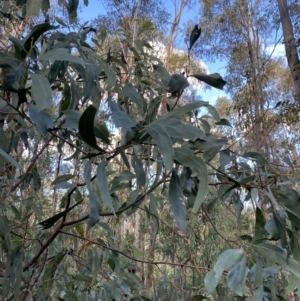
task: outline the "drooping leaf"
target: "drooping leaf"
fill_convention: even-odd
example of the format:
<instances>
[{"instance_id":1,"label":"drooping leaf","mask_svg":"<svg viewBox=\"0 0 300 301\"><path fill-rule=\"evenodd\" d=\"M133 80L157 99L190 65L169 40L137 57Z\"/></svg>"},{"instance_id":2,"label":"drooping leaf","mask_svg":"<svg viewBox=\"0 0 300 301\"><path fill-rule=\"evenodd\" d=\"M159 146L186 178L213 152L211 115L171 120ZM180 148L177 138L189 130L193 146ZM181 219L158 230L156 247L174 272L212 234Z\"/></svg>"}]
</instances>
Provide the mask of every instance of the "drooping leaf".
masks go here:
<instances>
[{"instance_id":1,"label":"drooping leaf","mask_svg":"<svg viewBox=\"0 0 300 301\"><path fill-rule=\"evenodd\" d=\"M225 149L227 150L223 150L219 152L220 156L220 165L221 167L225 167L227 165L231 162L231 153L229 149Z\"/></svg>"},{"instance_id":2,"label":"drooping leaf","mask_svg":"<svg viewBox=\"0 0 300 301\"><path fill-rule=\"evenodd\" d=\"M292 273L299 279L300 279L300 265L296 260L289 256L287 254L285 251L277 246L266 243L262 242L264 243L257 244L253 246L254 249L263 256L264 259L268 262L276 262L283 266L284 267Z\"/></svg>"},{"instance_id":3,"label":"drooping leaf","mask_svg":"<svg viewBox=\"0 0 300 301\"><path fill-rule=\"evenodd\" d=\"M72 291L67 291L65 295L64 293L63 300L68 301L78 301L78 299L75 293L71 292Z\"/></svg>"},{"instance_id":4,"label":"drooping leaf","mask_svg":"<svg viewBox=\"0 0 300 301\"><path fill-rule=\"evenodd\" d=\"M98 120L98 122L95 122L94 127L94 133L96 137L100 139L104 142L108 144L110 144L110 140L109 138L110 134L108 129L104 121Z\"/></svg>"},{"instance_id":5,"label":"drooping leaf","mask_svg":"<svg viewBox=\"0 0 300 301\"><path fill-rule=\"evenodd\" d=\"M228 274L227 277L227 281L228 287L238 295L241 296L246 296L247 294L247 288L245 283L249 270L246 266L246 256L243 256L243 259L235 264Z\"/></svg>"},{"instance_id":6,"label":"drooping leaf","mask_svg":"<svg viewBox=\"0 0 300 301\"><path fill-rule=\"evenodd\" d=\"M10 156L1 148L0 149L0 155L4 157L5 161L6 160L16 167L16 168L21 169L22 169L22 167L19 162L18 162Z\"/></svg>"},{"instance_id":7,"label":"drooping leaf","mask_svg":"<svg viewBox=\"0 0 300 301\"><path fill-rule=\"evenodd\" d=\"M190 42L189 49L190 51L197 40L198 40L201 34L201 28L199 28L197 24L196 24L193 29L190 35Z\"/></svg>"},{"instance_id":8,"label":"drooping leaf","mask_svg":"<svg viewBox=\"0 0 300 301\"><path fill-rule=\"evenodd\" d=\"M214 73L209 75L202 73L198 73L200 74L190 75L192 76L201 81L202 81L211 86L219 89L223 89L223 88L227 82L221 77L219 73Z\"/></svg>"},{"instance_id":9,"label":"drooping leaf","mask_svg":"<svg viewBox=\"0 0 300 301\"><path fill-rule=\"evenodd\" d=\"M43 75L41 74L30 74L32 81L32 86L31 88L33 100L35 101L37 108L39 112L43 110L51 107L52 103L52 90L49 83L48 79Z\"/></svg>"},{"instance_id":10,"label":"drooping leaf","mask_svg":"<svg viewBox=\"0 0 300 301\"><path fill-rule=\"evenodd\" d=\"M157 145L163 157L163 159L167 169L168 170L172 169L173 165L173 157L174 151L170 137L167 132L164 126L154 122L147 126L146 127L147 132L148 132L153 139L154 141Z\"/></svg>"},{"instance_id":11,"label":"drooping leaf","mask_svg":"<svg viewBox=\"0 0 300 301\"><path fill-rule=\"evenodd\" d=\"M90 181L91 173L91 161L88 161L85 167L84 172L84 177L86 182L86 186L88 190L89 194L90 206L90 210L87 228L87 232L88 231L99 221L100 217L101 204L97 197L93 191L91 185L91 179Z\"/></svg>"},{"instance_id":12,"label":"drooping leaf","mask_svg":"<svg viewBox=\"0 0 300 301\"><path fill-rule=\"evenodd\" d=\"M204 153L203 154L203 159L207 162L208 162L214 159L217 154L219 153L221 146L216 146L206 149Z\"/></svg>"},{"instance_id":13,"label":"drooping leaf","mask_svg":"<svg viewBox=\"0 0 300 301\"><path fill-rule=\"evenodd\" d=\"M204 279L204 282L206 290L210 293L214 291L218 284L219 280L219 279L216 278L216 274L215 270L210 270L206 275Z\"/></svg>"},{"instance_id":14,"label":"drooping leaf","mask_svg":"<svg viewBox=\"0 0 300 301\"><path fill-rule=\"evenodd\" d=\"M47 112L45 111L44 110L39 112L36 105L32 104L28 104L29 108L29 114L31 119L36 125L38 131L41 135L46 136L48 132L48 128L49 129L53 128L53 123L51 118Z\"/></svg>"},{"instance_id":15,"label":"drooping leaf","mask_svg":"<svg viewBox=\"0 0 300 301\"><path fill-rule=\"evenodd\" d=\"M131 131L131 128L135 127L135 123L132 120L122 108L115 102L109 99L108 101L108 105L112 113L112 119L116 127L124 128L130 131Z\"/></svg>"},{"instance_id":16,"label":"drooping leaf","mask_svg":"<svg viewBox=\"0 0 300 301\"><path fill-rule=\"evenodd\" d=\"M230 123L227 119L223 118L221 118L218 122L214 123L217 125L226 126L232 127Z\"/></svg>"},{"instance_id":17,"label":"drooping leaf","mask_svg":"<svg viewBox=\"0 0 300 301\"><path fill-rule=\"evenodd\" d=\"M244 254L244 250L242 249L229 249L225 251L219 256L214 268L215 274L215 278L218 279L220 278L222 274L225 270L233 265L237 262L241 260Z\"/></svg>"},{"instance_id":18,"label":"drooping leaf","mask_svg":"<svg viewBox=\"0 0 300 301\"><path fill-rule=\"evenodd\" d=\"M62 128L72 128L76 130L78 130L79 121L82 115L83 114L79 111L75 110L68 109L70 110L66 110L63 112L66 117L66 119L65 123L62 124Z\"/></svg>"},{"instance_id":19,"label":"drooping leaf","mask_svg":"<svg viewBox=\"0 0 300 301\"><path fill-rule=\"evenodd\" d=\"M126 84L123 88L123 92L136 104L142 114L145 112L146 108L146 103L145 101L136 90L130 83L126 83Z\"/></svg>"},{"instance_id":20,"label":"drooping leaf","mask_svg":"<svg viewBox=\"0 0 300 301\"><path fill-rule=\"evenodd\" d=\"M144 169L143 163L142 162L137 156L133 156L132 159L132 166L137 176L137 185L138 187L142 187L145 186L146 182L146 175Z\"/></svg>"},{"instance_id":21,"label":"drooping leaf","mask_svg":"<svg viewBox=\"0 0 300 301\"><path fill-rule=\"evenodd\" d=\"M102 200L105 205L106 206L112 209L113 213L114 211L114 210L110 194L107 180L105 171L106 161L104 158L98 166L97 171L97 181L100 193Z\"/></svg>"},{"instance_id":22,"label":"drooping leaf","mask_svg":"<svg viewBox=\"0 0 300 301\"><path fill-rule=\"evenodd\" d=\"M79 64L84 64L84 60L81 58L76 56L69 53L68 49L64 48L55 48L51 50L50 50L43 54L39 57L39 60L52 61L64 61L73 62Z\"/></svg>"},{"instance_id":23,"label":"drooping leaf","mask_svg":"<svg viewBox=\"0 0 300 301\"><path fill-rule=\"evenodd\" d=\"M59 176L50 184L52 185L56 185L60 183L65 182L73 178L75 176L70 174L66 174L64 175Z\"/></svg>"},{"instance_id":24,"label":"drooping leaf","mask_svg":"<svg viewBox=\"0 0 300 301\"><path fill-rule=\"evenodd\" d=\"M184 232L186 231L186 216L187 212L186 207L184 201L184 197L181 189L179 177L178 176L175 169L173 169L169 188L169 199L171 210L179 228Z\"/></svg>"},{"instance_id":25,"label":"drooping leaf","mask_svg":"<svg viewBox=\"0 0 300 301\"><path fill-rule=\"evenodd\" d=\"M72 210L82 202L82 200L65 210L39 223L43 228L43 229L47 229L54 225L58 220L64 216L69 212Z\"/></svg>"},{"instance_id":26,"label":"drooping leaf","mask_svg":"<svg viewBox=\"0 0 300 301\"><path fill-rule=\"evenodd\" d=\"M252 158L257 160L259 164L262 164L260 165L264 166L268 165L268 161L260 154L256 152L248 152L243 154L243 157L248 158Z\"/></svg>"},{"instance_id":27,"label":"drooping leaf","mask_svg":"<svg viewBox=\"0 0 300 301\"><path fill-rule=\"evenodd\" d=\"M180 91L182 91L189 86L189 84L186 78L186 77L181 74L175 74L173 75L172 75L168 84L168 92L172 93L176 93Z\"/></svg>"},{"instance_id":28,"label":"drooping leaf","mask_svg":"<svg viewBox=\"0 0 300 301\"><path fill-rule=\"evenodd\" d=\"M40 190L41 186L41 178L39 174L36 170L34 170L32 171L33 179L32 177L33 190L36 192Z\"/></svg>"},{"instance_id":29,"label":"drooping leaf","mask_svg":"<svg viewBox=\"0 0 300 301\"><path fill-rule=\"evenodd\" d=\"M259 207L256 207L256 214L255 229L254 240L256 240L260 239L264 237L266 233L265 232L265 219L261 210Z\"/></svg>"},{"instance_id":30,"label":"drooping leaf","mask_svg":"<svg viewBox=\"0 0 300 301\"><path fill-rule=\"evenodd\" d=\"M97 110L93 105L89 105L82 115L79 120L79 124L78 129L79 129L79 133L84 142L85 142L90 146L100 151L104 152L104 150L100 148L97 144L94 132L94 119L97 112Z\"/></svg>"}]
</instances>

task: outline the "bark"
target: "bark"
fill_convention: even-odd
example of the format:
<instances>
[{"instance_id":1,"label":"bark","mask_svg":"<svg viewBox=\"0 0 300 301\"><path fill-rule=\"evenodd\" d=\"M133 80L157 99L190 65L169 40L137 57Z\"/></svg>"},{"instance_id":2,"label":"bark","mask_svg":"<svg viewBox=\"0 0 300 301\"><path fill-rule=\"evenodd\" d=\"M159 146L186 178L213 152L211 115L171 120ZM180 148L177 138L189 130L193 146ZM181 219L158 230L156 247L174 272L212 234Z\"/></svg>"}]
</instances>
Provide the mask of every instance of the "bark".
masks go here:
<instances>
[{"instance_id":1,"label":"bark","mask_svg":"<svg viewBox=\"0 0 300 301\"><path fill-rule=\"evenodd\" d=\"M293 28L292 24L287 5L287 0L277 0L283 32L285 48L288 64L291 72L296 94L297 99L300 104L300 63L298 54L296 46Z\"/></svg>"}]
</instances>

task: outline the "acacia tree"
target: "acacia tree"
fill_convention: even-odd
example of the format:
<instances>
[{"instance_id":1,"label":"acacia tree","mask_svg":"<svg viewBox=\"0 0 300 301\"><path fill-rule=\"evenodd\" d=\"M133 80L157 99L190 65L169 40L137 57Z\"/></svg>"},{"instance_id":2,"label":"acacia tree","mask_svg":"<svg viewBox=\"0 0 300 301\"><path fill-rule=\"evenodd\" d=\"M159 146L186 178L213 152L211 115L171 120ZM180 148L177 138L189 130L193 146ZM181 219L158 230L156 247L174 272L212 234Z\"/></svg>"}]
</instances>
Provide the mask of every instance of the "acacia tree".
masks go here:
<instances>
[{"instance_id":1,"label":"acacia tree","mask_svg":"<svg viewBox=\"0 0 300 301\"><path fill-rule=\"evenodd\" d=\"M196 101L183 105L179 101L189 84L182 74L169 74L161 62L147 50L152 46L137 38L131 46L134 57L131 69L105 47L105 36L93 42L102 50L100 56L84 38L91 28L82 28L77 32L66 33L46 22L33 27L24 38L9 38L10 52L0 52L0 66L5 71L1 87L1 139L0 152L2 160L0 234L2 242L1 265L1 292L3 300L96 300L151 299L160 300L166 296L179 299L177 287L168 281L173 266L178 268L177 284L182 276L199 287L196 291L182 290L181 298L203 300L216 290L220 292L227 279L227 286L233 293L226 295L233 299L233 294L254 300L273 299L283 291L276 286L277 273L283 280L286 275L280 268L290 271L292 277L286 290L292 290L299 284L300 266L298 260L299 194L272 164L257 152L235 153L229 151L228 138L215 135L215 128L229 125L208 102ZM164 257L154 254L153 258L141 257L144 251L131 243L117 240L114 231L122 217L135 215L143 214L147 239L153 242L156 236L172 224L173 238L164 240L176 254L166 248L162 250ZM141 264L166 267L157 290L145 291L143 281L127 265L126 259ZM228 240L220 230L227 227L212 208L217 204L227 208L236 219L236 235ZM202 249L194 224L197 217L203 221L202 238L211 241L222 237L227 247L218 248L222 253L210 257L209 243ZM218 74L208 75L200 73L187 75L220 89L227 83ZM243 199L253 201L255 216L244 228L242 213ZM159 106L166 92L169 92L167 111L163 116L159 114ZM186 245L196 252L179 252L177 244ZM258 195L263 195L266 206L261 209L256 203ZM191 113L200 108L206 111L191 119ZM212 260L212 266L201 260L203 254ZM210 187L217 187L218 197L213 197ZM53 207L54 187L57 201ZM53 166L63 166L53 173ZM201 271L208 271L205 277Z\"/></svg>"}]
</instances>

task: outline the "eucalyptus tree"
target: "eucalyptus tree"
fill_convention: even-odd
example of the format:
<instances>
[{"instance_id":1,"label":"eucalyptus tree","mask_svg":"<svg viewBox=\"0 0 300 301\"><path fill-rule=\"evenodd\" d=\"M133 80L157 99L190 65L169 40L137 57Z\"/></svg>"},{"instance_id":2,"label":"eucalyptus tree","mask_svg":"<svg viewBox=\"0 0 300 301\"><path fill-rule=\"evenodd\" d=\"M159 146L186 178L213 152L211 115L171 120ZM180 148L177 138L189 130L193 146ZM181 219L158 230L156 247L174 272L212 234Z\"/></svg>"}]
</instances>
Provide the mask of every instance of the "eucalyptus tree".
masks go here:
<instances>
[{"instance_id":1,"label":"eucalyptus tree","mask_svg":"<svg viewBox=\"0 0 300 301\"><path fill-rule=\"evenodd\" d=\"M299 214L299 194L283 174L260 154L250 150L246 153L232 152L227 138L216 135L216 128L230 125L227 119L221 118L213 106L203 101L193 101L184 105L179 101L189 84L186 77L181 74L170 74L159 59L150 52L151 46L139 37L128 42L133 51L132 70L110 50L104 34L88 43L83 37L92 29L83 27L77 32L66 33L56 26L44 22L31 28L25 37L11 38L9 52L0 52L0 65L5 75L1 83L1 126L0 153L2 161L1 169L0 236L2 244L0 277L2 300L150 300L160 300L164 298L201 300L224 292L231 300L234 295L254 300L273 299L285 289L289 292L299 285L300 270L298 244ZM146 244L134 245L129 234L123 241L114 234L120 219L141 213L145 242L152 243L158 237L165 238L151 259L144 250ZM154 266L154 286L145 291L142 274L128 266L128 262ZM196 73L187 75L221 90L226 83L219 74ZM167 92L168 110L162 116L158 109ZM57 154L67 166L53 173ZM260 209L256 202L258 195L263 195L266 206ZM54 209L52 205L54 187L60 192ZM191 119L191 113L201 107L205 113ZM218 251L210 257L213 241L217 241ZM284 281L286 274L281 268L290 271L290 282ZM275 287L279 276L283 287ZM198 233L198 223L202 225L200 239ZM242 214L244 202L249 210ZM220 205L224 212L213 210ZM97 47L101 49L101 55L95 51ZM221 238L227 245L220 246ZM227 232L233 225L234 232ZM139 66L139 72L131 72Z\"/></svg>"}]
</instances>

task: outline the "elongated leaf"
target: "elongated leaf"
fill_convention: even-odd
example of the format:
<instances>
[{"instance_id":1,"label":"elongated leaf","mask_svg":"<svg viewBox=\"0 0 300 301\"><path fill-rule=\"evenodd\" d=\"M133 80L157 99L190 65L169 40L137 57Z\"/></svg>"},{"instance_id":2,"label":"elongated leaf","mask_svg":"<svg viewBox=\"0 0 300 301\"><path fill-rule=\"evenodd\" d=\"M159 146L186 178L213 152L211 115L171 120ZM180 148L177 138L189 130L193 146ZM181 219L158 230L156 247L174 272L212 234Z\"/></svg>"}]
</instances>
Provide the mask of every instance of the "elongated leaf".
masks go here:
<instances>
[{"instance_id":1,"label":"elongated leaf","mask_svg":"<svg viewBox=\"0 0 300 301\"><path fill-rule=\"evenodd\" d=\"M116 127L124 128L131 131L131 128L135 127L135 123L132 120L122 108L115 102L111 100L108 100L108 105L112 113L112 119Z\"/></svg>"},{"instance_id":2,"label":"elongated leaf","mask_svg":"<svg viewBox=\"0 0 300 301\"><path fill-rule=\"evenodd\" d=\"M110 134L106 125L104 121L100 121L99 119L99 121L95 123L94 128L94 132L96 137L100 139L104 142L108 144L110 144L109 134L110 136Z\"/></svg>"},{"instance_id":3,"label":"elongated leaf","mask_svg":"<svg viewBox=\"0 0 300 301\"><path fill-rule=\"evenodd\" d=\"M183 90L189 86L189 84L186 78L186 77L181 74L176 74L172 75L168 84L168 92L172 93L176 93Z\"/></svg>"},{"instance_id":4,"label":"elongated leaf","mask_svg":"<svg viewBox=\"0 0 300 301\"><path fill-rule=\"evenodd\" d=\"M39 60L52 61L65 61L72 62L80 64L84 64L85 63L83 59L79 57L77 57L69 53L68 49L64 48L55 48L51 50L50 50L43 54L39 57Z\"/></svg>"},{"instance_id":5,"label":"elongated leaf","mask_svg":"<svg viewBox=\"0 0 300 301\"><path fill-rule=\"evenodd\" d=\"M87 230L88 231L99 221L100 217L101 204L100 202L93 191L91 185L90 176L91 178L91 161L88 161L85 167L84 172L84 176L86 183L87 188L89 192L90 208L90 212L88 221Z\"/></svg>"},{"instance_id":6,"label":"elongated leaf","mask_svg":"<svg viewBox=\"0 0 300 301\"><path fill-rule=\"evenodd\" d=\"M199 80L202 81L211 86L219 89L223 89L223 88L227 82L221 77L219 73L215 73L208 75L203 73L199 73L199 74L192 75L190 76L194 77Z\"/></svg>"},{"instance_id":7,"label":"elongated leaf","mask_svg":"<svg viewBox=\"0 0 300 301\"><path fill-rule=\"evenodd\" d=\"M248 158L252 158L257 160L259 164L261 164L263 166L268 165L268 161L260 154L256 152L248 152L243 154L243 157Z\"/></svg>"},{"instance_id":8,"label":"elongated leaf","mask_svg":"<svg viewBox=\"0 0 300 301\"><path fill-rule=\"evenodd\" d=\"M145 186L146 182L146 176L143 165L142 161L136 156L133 156L132 161L132 166L137 176L137 185L138 187L142 187Z\"/></svg>"},{"instance_id":9,"label":"elongated leaf","mask_svg":"<svg viewBox=\"0 0 300 301\"><path fill-rule=\"evenodd\" d=\"M206 275L204 279L204 282L206 290L210 293L214 291L218 284L219 280L220 279L216 279L216 273L213 269L206 274Z\"/></svg>"},{"instance_id":10,"label":"elongated leaf","mask_svg":"<svg viewBox=\"0 0 300 301\"><path fill-rule=\"evenodd\" d=\"M65 182L73 178L75 176L70 174L66 174L64 175L59 176L50 184L52 185L56 185L60 183Z\"/></svg>"},{"instance_id":11,"label":"elongated leaf","mask_svg":"<svg viewBox=\"0 0 300 301\"><path fill-rule=\"evenodd\" d=\"M79 111L75 110L68 109L70 110L66 110L63 112L66 117L66 121L65 122L62 126L62 128L72 128L76 130L78 130L79 121L82 115L83 114Z\"/></svg>"},{"instance_id":12,"label":"elongated leaf","mask_svg":"<svg viewBox=\"0 0 300 301\"><path fill-rule=\"evenodd\" d=\"M130 83L126 83L126 84L123 89L123 92L136 104L139 109L141 113L144 113L146 109L146 104L145 102L136 90Z\"/></svg>"},{"instance_id":13,"label":"elongated leaf","mask_svg":"<svg viewBox=\"0 0 300 301\"><path fill-rule=\"evenodd\" d=\"M97 144L94 132L94 119L97 112L97 109L92 105L90 105L84 112L80 118L79 120L79 124L78 129L79 127L79 133L84 142L85 142L92 147L98 150L103 151Z\"/></svg>"},{"instance_id":14,"label":"elongated leaf","mask_svg":"<svg viewBox=\"0 0 300 301\"><path fill-rule=\"evenodd\" d=\"M22 169L22 166L14 159L10 156L1 148L0 149L0 155L3 156L5 160L6 160L16 167L16 168L21 169Z\"/></svg>"},{"instance_id":15,"label":"elongated leaf","mask_svg":"<svg viewBox=\"0 0 300 301\"><path fill-rule=\"evenodd\" d=\"M169 136L173 138L188 139L194 141L197 139L204 139L205 135L202 130L201 130L190 124L186 124L182 122L178 119L173 118L171 119L163 119L155 121L155 122L151 124L158 124L164 127Z\"/></svg>"},{"instance_id":16,"label":"elongated leaf","mask_svg":"<svg viewBox=\"0 0 300 301\"><path fill-rule=\"evenodd\" d=\"M203 155L203 159L207 162L208 162L214 159L215 157L219 152L222 146L216 146L206 149Z\"/></svg>"},{"instance_id":17,"label":"elongated leaf","mask_svg":"<svg viewBox=\"0 0 300 301\"><path fill-rule=\"evenodd\" d=\"M105 206L106 206L112 209L113 213L114 211L114 210L110 194L107 180L105 171L106 161L104 158L98 166L97 171L97 181L101 197Z\"/></svg>"},{"instance_id":18,"label":"elongated leaf","mask_svg":"<svg viewBox=\"0 0 300 301\"><path fill-rule=\"evenodd\" d=\"M156 123L152 123L146 127L147 132L149 133L160 150L163 157L163 159L167 169L168 170L172 169L173 165L173 156L174 152L171 139L165 129L162 125Z\"/></svg>"},{"instance_id":19,"label":"elongated leaf","mask_svg":"<svg viewBox=\"0 0 300 301\"><path fill-rule=\"evenodd\" d=\"M26 14L29 16L37 16L39 13L41 8L42 2L42 0L27 0L26 3Z\"/></svg>"},{"instance_id":20,"label":"elongated leaf","mask_svg":"<svg viewBox=\"0 0 300 301\"><path fill-rule=\"evenodd\" d=\"M266 233L265 232L265 219L261 210L259 207L256 207L256 216L255 229L254 240L256 240L260 239L264 237Z\"/></svg>"},{"instance_id":21,"label":"elongated leaf","mask_svg":"<svg viewBox=\"0 0 300 301\"><path fill-rule=\"evenodd\" d=\"M53 128L53 123L51 118L47 112L43 110L43 111L38 112L37 106L33 104L28 104L29 108L29 114L31 119L36 125L38 131L41 135L46 136L48 132L48 128L49 129Z\"/></svg>"},{"instance_id":22,"label":"elongated leaf","mask_svg":"<svg viewBox=\"0 0 300 301\"><path fill-rule=\"evenodd\" d=\"M202 106L205 106L205 108L208 104L208 102L200 101L196 101L198 102L194 102L181 107L179 107L169 112L160 118L161 119L173 118L177 118L183 116L192 111Z\"/></svg>"},{"instance_id":23,"label":"elongated leaf","mask_svg":"<svg viewBox=\"0 0 300 301\"><path fill-rule=\"evenodd\" d=\"M181 190L180 181L175 169L173 169L169 188L169 200L171 208L171 210L176 221L180 229L184 232L186 231L186 216L187 212L186 207L184 202L184 198L183 194Z\"/></svg>"},{"instance_id":24,"label":"elongated leaf","mask_svg":"<svg viewBox=\"0 0 300 301\"><path fill-rule=\"evenodd\" d=\"M199 178L200 182L198 185L197 195L194 204L192 211L193 213L197 213L204 201L208 188L208 175L207 168L205 163L200 157L196 157L191 150L184 148L174 148L174 159L179 162L184 166L188 167L193 171L198 172L198 180Z\"/></svg>"},{"instance_id":25,"label":"elongated leaf","mask_svg":"<svg viewBox=\"0 0 300 301\"><path fill-rule=\"evenodd\" d=\"M72 291L67 291L65 295L63 296L63 300L68 301L78 301L78 299L75 293L71 292Z\"/></svg>"},{"instance_id":26,"label":"elongated leaf","mask_svg":"<svg viewBox=\"0 0 300 301\"><path fill-rule=\"evenodd\" d=\"M229 249L225 251L219 256L214 268L215 274L215 278L218 279L219 279L224 271L233 265L237 262L241 260L244 254L244 250L242 249Z\"/></svg>"},{"instance_id":27,"label":"elongated leaf","mask_svg":"<svg viewBox=\"0 0 300 301\"><path fill-rule=\"evenodd\" d=\"M30 74L32 81L32 88L31 88L33 100L34 100L37 106L38 111L40 111L47 108L50 108L52 104L52 90L51 88L48 80L44 75L40 74Z\"/></svg>"},{"instance_id":28,"label":"elongated leaf","mask_svg":"<svg viewBox=\"0 0 300 301\"><path fill-rule=\"evenodd\" d=\"M81 203L83 201L80 201L75 204L67 209L39 223L43 228L43 229L47 229L51 227L53 225L61 218L64 216L73 209Z\"/></svg>"},{"instance_id":29,"label":"elongated leaf","mask_svg":"<svg viewBox=\"0 0 300 301\"><path fill-rule=\"evenodd\" d=\"M199 28L197 24L196 24L193 29L190 35L190 42L189 49L190 51L197 40L198 40L201 34L201 28Z\"/></svg>"},{"instance_id":30,"label":"elongated leaf","mask_svg":"<svg viewBox=\"0 0 300 301\"><path fill-rule=\"evenodd\" d=\"M289 256L287 256L287 253L282 249L274 245L273 245L266 243L262 243L253 246L255 250L261 254L267 262L276 262L283 266L284 267L292 273L299 279L300 279L300 265L296 260Z\"/></svg>"},{"instance_id":31,"label":"elongated leaf","mask_svg":"<svg viewBox=\"0 0 300 301\"><path fill-rule=\"evenodd\" d=\"M255 293L250 301L261 301L263 298L263 287L259 287L255 292Z\"/></svg>"}]
</instances>

